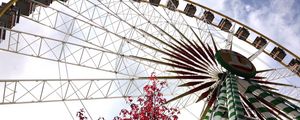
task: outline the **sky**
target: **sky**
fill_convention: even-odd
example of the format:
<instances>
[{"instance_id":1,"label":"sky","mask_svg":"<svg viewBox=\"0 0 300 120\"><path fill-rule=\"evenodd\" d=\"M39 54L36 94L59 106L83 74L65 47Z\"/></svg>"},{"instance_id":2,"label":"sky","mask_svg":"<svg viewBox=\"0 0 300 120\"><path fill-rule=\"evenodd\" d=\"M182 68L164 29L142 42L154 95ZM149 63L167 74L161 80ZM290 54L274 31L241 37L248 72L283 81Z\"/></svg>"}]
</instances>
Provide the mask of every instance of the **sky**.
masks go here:
<instances>
[{"instance_id":1,"label":"sky","mask_svg":"<svg viewBox=\"0 0 300 120\"><path fill-rule=\"evenodd\" d=\"M289 47L287 48L299 56L300 54L300 15L300 0L227 0L199 0L198 2L235 19L247 25L264 34L284 46ZM66 120L71 119L67 112L63 102L57 103L26 104L18 105L0 105L0 112L1 116L0 119L7 120L15 120L24 119L39 120L44 117L44 120ZM36 77L54 77L50 74L57 74L56 71L47 71L47 73L42 73L38 75L34 74L39 70L38 68L48 62L46 61L39 61L34 64L24 64L24 62L32 60L32 58L23 57L18 55L7 54L0 51L0 79L14 78L19 76L22 77L29 77L34 75ZM117 100L108 100L110 99L102 101L107 105L105 106L95 101L90 102L85 104L91 109L98 109L97 111L93 111L92 115L106 114L110 114L109 111L114 109L114 107L119 107L111 101L121 102ZM78 102L69 102L68 105L74 109L81 107ZM47 67L55 69L57 64L52 64ZM93 71L95 76L93 77L102 77L97 75L97 71ZM0 0L1 2L8 0ZM9 61L10 65L6 65ZM84 73L88 71L80 71ZM74 71L77 71L75 66ZM56 106L54 107L48 107L50 106ZM45 112L41 112L42 109Z\"/></svg>"},{"instance_id":2,"label":"sky","mask_svg":"<svg viewBox=\"0 0 300 120\"><path fill-rule=\"evenodd\" d=\"M289 46L290 50L299 55L300 53L300 48L298 47L300 44L300 23L297 21L300 21L300 1L298 0L220 0L216 1L210 0L199 0L199 4L200 3L216 10L249 26L262 33L277 42L285 46Z\"/></svg>"}]
</instances>

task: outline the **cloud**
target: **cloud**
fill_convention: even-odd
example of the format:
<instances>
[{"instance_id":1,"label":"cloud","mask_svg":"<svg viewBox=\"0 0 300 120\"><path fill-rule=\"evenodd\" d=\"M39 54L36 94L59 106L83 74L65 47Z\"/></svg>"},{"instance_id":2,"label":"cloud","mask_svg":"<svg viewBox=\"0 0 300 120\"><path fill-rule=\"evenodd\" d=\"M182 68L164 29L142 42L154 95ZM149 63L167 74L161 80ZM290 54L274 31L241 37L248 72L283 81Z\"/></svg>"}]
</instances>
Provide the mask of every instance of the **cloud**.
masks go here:
<instances>
[{"instance_id":1,"label":"cloud","mask_svg":"<svg viewBox=\"0 0 300 120\"><path fill-rule=\"evenodd\" d=\"M204 5L207 5L211 8L218 11L223 10L224 10L226 0L198 0L197 2Z\"/></svg>"},{"instance_id":2,"label":"cloud","mask_svg":"<svg viewBox=\"0 0 300 120\"><path fill-rule=\"evenodd\" d=\"M300 23L297 23L300 19L300 18L299 14L296 9L300 9L295 7L295 1L288 1L274 0L269 6L265 6L259 9L253 10L249 15L246 22L251 26L259 31L260 31L273 39L278 42L292 51L297 53L299 56L299 50L298 46L300 45L300 34L299 36L300 28L299 29Z\"/></svg>"},{"instance_id":3,"label":"cloud","mask_svg":"<svg viewBox=\"0 0 300 120\"><path fill-rule=\"evenodd\" d=\"M250 1L230 0L226 0L224 4L225 7L221 11L227 15L232 17L236 19L262 33L289 49L298 55L300 55L300 48L298 47L300 44L300 23L297 21L300 21L300 12L299 14L300 8L296 6L300 4L298 0L277 0L255 1Z\"/></svg>"}]
</instances>

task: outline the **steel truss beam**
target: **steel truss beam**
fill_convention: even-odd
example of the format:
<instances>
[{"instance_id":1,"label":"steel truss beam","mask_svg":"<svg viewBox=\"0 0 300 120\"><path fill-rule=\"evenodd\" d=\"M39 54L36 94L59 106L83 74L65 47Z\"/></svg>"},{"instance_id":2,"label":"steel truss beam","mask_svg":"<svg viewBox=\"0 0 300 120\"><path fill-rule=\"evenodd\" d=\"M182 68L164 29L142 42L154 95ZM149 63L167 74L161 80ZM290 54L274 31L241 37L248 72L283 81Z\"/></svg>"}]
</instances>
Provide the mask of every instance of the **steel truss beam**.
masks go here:
<instances>
[{"instance_id":1,"label":"steel truss beam","mask_svg":"<svg viewBox=\"0 0 300 120\"><path fill-rule=\"evenodd\" d=\"M65 63L78 66L95 69L102 70L102 71L116 73L125 75L132 74L138 74L135 72L145 72L145 69L154 69L153 63L145 62L133 58L127 55L122 54L103 50L103 49L88 46L80 45L75 43L62 41L33 34L22 32L15 30L11 30L7 29L9 36L9 40L3 42L0 46L0 50L38 58ZM124 63L124 62L132 61L139 62L139 64L144 66L146 68L143 70L135 71L133 72L127 70L123 67L138 66L134 64ZM120 67L116 64L122 64L127 66ZM120 56L124 57L120 60Z\"/></svg>"},{"instance_id":2,"label":"steel truss beam","mask_svg":"<svg viewBox=\"0 0 300 120\"><path fill-rule=\"evenodd\" d=\"M50 8L44 8L40 7L33 15L27 18L38 23L49 27L62 33L70 36L70 39L67 41L74 41L72 42L82 41L94 47L98 47L107 51L118 53L130 54L134 51L138 51L137 54L144 56L153 56L152 59L157 59L162 54L157 53L157 51L150 48L148 42L154 46L157 46L157 44L150 41L146 41L144 42L136 40L133 40L131 36L133 29L129 27L120 32L113 32L109 29L113 23L111 23L107 26L100 26L92 22L86 21L54 9ZM125 70L126 67L131 66L122 64L124 59L123 56L117 56L116 61L116 66L113 72L117 71L121 71L120 68L127 72L129 70ZM70 33L66 32L65 28L72 28ZM154 69L153 65L149 65L147 66ZM121 36L121 33L125 33L126 35ZM99 39L103 37L105 39ZM125 36L129 34L130 36ZM128 42L124 42L124 40L127 41ZM60 19L64 18L64 20ZM143 35L138 35L141 36ZM136 38L139 39L141 38ZM125 73L128 74L130 73Z\"/></svg>"},{"instance_id":3,"label":"steel truss beam","mask_svg":"<svg viewBox=\"0 0 300 120\"><path fill-rule=\"evenodd\" d=\"M136 39L133 40L133 31L136 31L130 26L125 24L120 20L115 18L112 14L104 13L104 19L114 19L112 20L108 20L107 24L99 24L95 21L90 21L94 18L89 18L86 20L81 18L79 12L79 15L75 16L68 14L62 11L57 10L50 7L47 8L39 7L35 13L28 17L24 16L23 17L38 23L45 26L49 27L64 34L71 36L72 39L82 41L90 45L98 47L104 49L108 51L119 52L129 52L121 48L125 46L123 42L125 39L128 43L133 42L146 47L145 43L144 45L140 42L136 40L142 38L140 33L139 36L135 36ZM66 28L71 28L70 33L66 32ZM158 44L151 43L155 46ZM143 49L139 49L146 53ZM114 24L119 24L115 27ZM136 46L137 49L141 46ZM151 52L147 54L151 55ZM108 18L110 16L113 18ZM146 22L148 21L143 21ZM143 24L145 23L140 23Z\"/></svg>"},{"instance_id":4,"label":"steel truss beam","mask_svg":"<svg viewBox=\"0 0 300 120\"><path fill-rule=\"evenodd\" d=\"M134 78L106 78L108 79L103 78L101 79L51 79L13 80L0 80L0 105L7 104L35 103L44 102L74 101L75 100L92 100L101 99L124 98L130 96L136 97L143 95L143 86L149 82L149 80L134 80ZM181 81L175 81L171 82L173 85L170 84L170 88L163 89L164 95L168 96L171 95L177 95L184 90L175 87ZM191 96L187 99L183 99L177 102L182 106L191 105L194 101L190 98L194 96ZM172 87L175 90L171 90Z\"/></svg>"}]
</instances>

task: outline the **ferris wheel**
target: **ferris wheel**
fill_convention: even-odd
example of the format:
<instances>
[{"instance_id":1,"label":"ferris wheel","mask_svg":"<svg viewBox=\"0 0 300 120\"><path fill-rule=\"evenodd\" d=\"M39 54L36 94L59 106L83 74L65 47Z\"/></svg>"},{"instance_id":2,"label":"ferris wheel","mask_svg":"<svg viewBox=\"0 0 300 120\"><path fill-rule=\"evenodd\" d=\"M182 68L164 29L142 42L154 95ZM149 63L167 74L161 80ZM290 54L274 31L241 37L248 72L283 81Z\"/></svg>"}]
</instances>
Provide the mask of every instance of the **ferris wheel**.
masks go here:
<instances>
[{"instance_id":1,"label":"ferris wheel","mask_svg":"<svg viewBox=\"0 0 300 120\"><path fill-rule=\"evenodd\" d=\"M2 3L0 15L0 52L3 59L1 70L8 72L0 77L0 108L13 106L17 109L18 104L32 105L37 104L52 104L38 111L47 111L50 116L62 114L55 113L57 106L52 106L53 101L63 103L59 109L64 109L65 114L71 114L58 119L76 119L75 114L78 109L83 108L87 110L89 119L95 119L117 109L111 108L122 106L122 102L127 96L137 97L143 95L143 86L147 84L149 76L152 72L156 73L157 79L164 80L168 83L168 87L163 90L164 95L168 97L168 105L178 107L183 111L179 119L185 118L194 119L300 119L299 96L300 58L286 47L282 45L244 24L210 8L189 0L60 0L56 1L48 0L12 0L6 4ZM28 116L35 116L40 113L33 113ZM102 105L96 107L96 102ZM42 117L47 120L47 115Z\"/></svg>"}]
</instances>

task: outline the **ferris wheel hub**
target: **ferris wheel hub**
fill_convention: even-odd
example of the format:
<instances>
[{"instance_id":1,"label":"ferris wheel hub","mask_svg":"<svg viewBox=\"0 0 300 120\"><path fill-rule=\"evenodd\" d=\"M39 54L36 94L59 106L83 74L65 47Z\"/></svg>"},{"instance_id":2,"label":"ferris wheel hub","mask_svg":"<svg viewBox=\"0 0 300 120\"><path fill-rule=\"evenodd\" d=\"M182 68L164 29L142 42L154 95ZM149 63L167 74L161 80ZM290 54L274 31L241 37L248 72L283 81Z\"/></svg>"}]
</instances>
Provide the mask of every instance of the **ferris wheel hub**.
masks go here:
<instances>
[{"instance_id":1,"label":"ferris wheel hub","mask_svg":"<svg viewBox=\"0 0 300 120\"><path fill-rule=\"evenodd\" d=\"M249 59L242 55L234 51L224 49L220 49L222 50L217 51L215 55L216 58L219 64L231 73L235 74L242 77L249 78L254 77L256 73L256 69L255 67Z\"/></svg>"}]
</instances>

